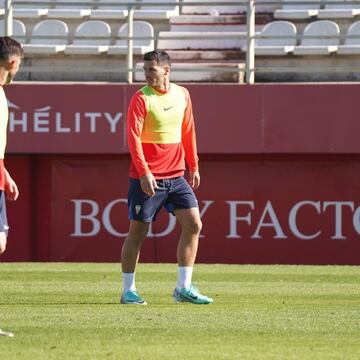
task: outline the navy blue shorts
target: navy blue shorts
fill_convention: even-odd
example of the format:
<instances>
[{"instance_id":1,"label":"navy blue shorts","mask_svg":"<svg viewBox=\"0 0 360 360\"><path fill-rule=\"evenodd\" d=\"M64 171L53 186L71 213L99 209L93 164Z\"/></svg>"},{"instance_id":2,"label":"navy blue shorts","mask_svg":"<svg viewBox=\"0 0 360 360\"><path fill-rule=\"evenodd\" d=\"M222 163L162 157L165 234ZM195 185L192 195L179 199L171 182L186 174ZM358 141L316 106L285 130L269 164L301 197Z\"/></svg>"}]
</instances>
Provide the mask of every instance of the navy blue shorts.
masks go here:
<instances>
[{"instance_id":1,"label":"navy blue shorts","mask_svg":"<svg viewBox=\"0 0 360 360\"><path fill-rule=\"evenodd\" d=\"M9 227L7 221L6 210L5 197L5 192L0 190L0 232L5 232L7 237L8 233L8 231Z\"/></svg>"},{"instance_id":2,"label":"navy blue shorts","mask_svg":"<svg viewBox=\"0 0 360 360\"><path fill-rule=\"evenodd\" d=\"M155 195L150 197L142 191L140 184L140 180L136 179L130 178L129 183L130 181L128 196L129 219L145 222L151 222L155 220L158 213L163 205L167 210L168 212L174 214L174 209L185 209L198 207L198 202L192 189L184 177L175 177L177 178L170 179L156 180L158 188L155 191Z\"/></svg>"}]
</instances>

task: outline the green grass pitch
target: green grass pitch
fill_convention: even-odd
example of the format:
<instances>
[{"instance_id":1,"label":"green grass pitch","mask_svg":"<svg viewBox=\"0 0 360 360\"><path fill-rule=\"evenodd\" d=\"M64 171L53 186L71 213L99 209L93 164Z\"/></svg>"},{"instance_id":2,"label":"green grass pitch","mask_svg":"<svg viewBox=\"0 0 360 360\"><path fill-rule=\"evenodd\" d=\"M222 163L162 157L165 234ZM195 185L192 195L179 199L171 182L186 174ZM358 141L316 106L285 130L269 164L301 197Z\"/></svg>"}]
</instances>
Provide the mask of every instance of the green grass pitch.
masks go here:
<instances>
[{"instance_id":1,"label":"green grass pitch","mask_svg":"<svg viewBox=\"0 0 360 360\"><path fill-rule=\"evenodd\" d=\"M194 280L202 292L214 298L215 304L209 305L173 304L171 297L177 274L176 264L140 264L137 277L137 285L149 306L129 306L119 304L120 276L120 264L26 263L0 263L0 328L14 332L14 338L0 337L0 358L4 360L25 359L127 359L131 360L174 359L342 359L360 359L360 267L340 266L274 266L230 265L195 265Z\"/></svg>"}]
</instances>

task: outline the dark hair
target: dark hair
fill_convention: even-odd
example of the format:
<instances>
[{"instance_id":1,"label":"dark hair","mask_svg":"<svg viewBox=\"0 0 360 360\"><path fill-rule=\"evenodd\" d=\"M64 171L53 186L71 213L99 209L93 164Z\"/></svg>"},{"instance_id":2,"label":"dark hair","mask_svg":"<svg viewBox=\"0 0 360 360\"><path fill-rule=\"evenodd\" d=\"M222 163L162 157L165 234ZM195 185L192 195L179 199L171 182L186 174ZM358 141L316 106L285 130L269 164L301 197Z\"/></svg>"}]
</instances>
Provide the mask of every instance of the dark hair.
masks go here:
<instances>
[{"instance_id":1,"label":"dark hair","mask_svg":"<svg viewBox=\"0 0 360 360\"><path fill-rule=\"evenodd\" d=\"M171 66L171 61L170 57L165 51L159 50L154 50L144 54L143 60L146 61L150 61L154 60L156 61L158 65L166 65Z\"/></svg>"},{"instance_id":2,"label":"dark hair","mask_svg":"<svg viewBox=\"0 0 360 360\"><path fill-rule=\"evenodd\" d=\"M4 37L0 37L0 61L5 61L9 59L9 57L13 56L13 55L21 57L23 56L23 50L20 43L15 40L12 38L6 36Z\"/></svg>"}]
</instances>

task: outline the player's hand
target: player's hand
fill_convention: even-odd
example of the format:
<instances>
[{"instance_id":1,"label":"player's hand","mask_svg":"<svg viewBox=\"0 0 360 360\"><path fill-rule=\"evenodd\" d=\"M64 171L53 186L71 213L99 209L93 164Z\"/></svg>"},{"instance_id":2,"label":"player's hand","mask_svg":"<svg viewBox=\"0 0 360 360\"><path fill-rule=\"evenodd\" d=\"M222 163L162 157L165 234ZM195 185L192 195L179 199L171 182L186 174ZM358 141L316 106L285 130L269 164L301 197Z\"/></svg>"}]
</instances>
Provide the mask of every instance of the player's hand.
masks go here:
<instances>
[{"instance_id":1,"label":"player's hand","mask_svg":"<svg viewBox=\"0 0 360 360\"><path fill-rule=\"evenodd\" d=\"M7 200L13 201L17 200L17 199L19 195L19 191L17 186L15 182L11 177L7 171L5 169L5 192Z\"/></svg>"},{"instance_id":2,"label":"player's hand","mask_svg":"<svg viewBox=\"0 0 360 360\"><path fill-rule=\"evenodd\" d=\"M157 184L155 179L152 173L147 173L140 178L140 183L142 191L147 195L151 197L155 195L155 189L157 188Z\"/></svg>"},{"instance_id":3,"label":"player's hand","mask_svg":"<svg viewBox=\"0 0 360 360\"><path fill-rule=\"evenodd\" d=\"M200 183L200 176L199 172L195 171L196 172L189 172L189 178L188 182L193 190L195 190L199 187Z\"/></svg>"}]
</instances>

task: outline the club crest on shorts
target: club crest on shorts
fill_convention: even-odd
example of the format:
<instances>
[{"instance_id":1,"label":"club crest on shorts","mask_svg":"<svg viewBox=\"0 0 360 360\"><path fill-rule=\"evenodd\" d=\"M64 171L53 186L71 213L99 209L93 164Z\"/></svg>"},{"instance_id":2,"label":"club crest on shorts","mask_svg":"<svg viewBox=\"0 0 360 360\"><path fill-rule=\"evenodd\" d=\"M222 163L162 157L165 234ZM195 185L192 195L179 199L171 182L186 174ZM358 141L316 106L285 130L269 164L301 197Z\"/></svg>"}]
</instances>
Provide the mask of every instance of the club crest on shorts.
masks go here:
<instances>
[{"instance_id":1,"label":"club crest on shorts","mask_svg":"<svg viewBox=\"0 0 360 360\"><path fill-rule=\"evenodd\" d=\"M137 205L136 204L135 209L136 214L140 214L139 213L141 209L141 205Z\"/></svg>"}]
</instances>

